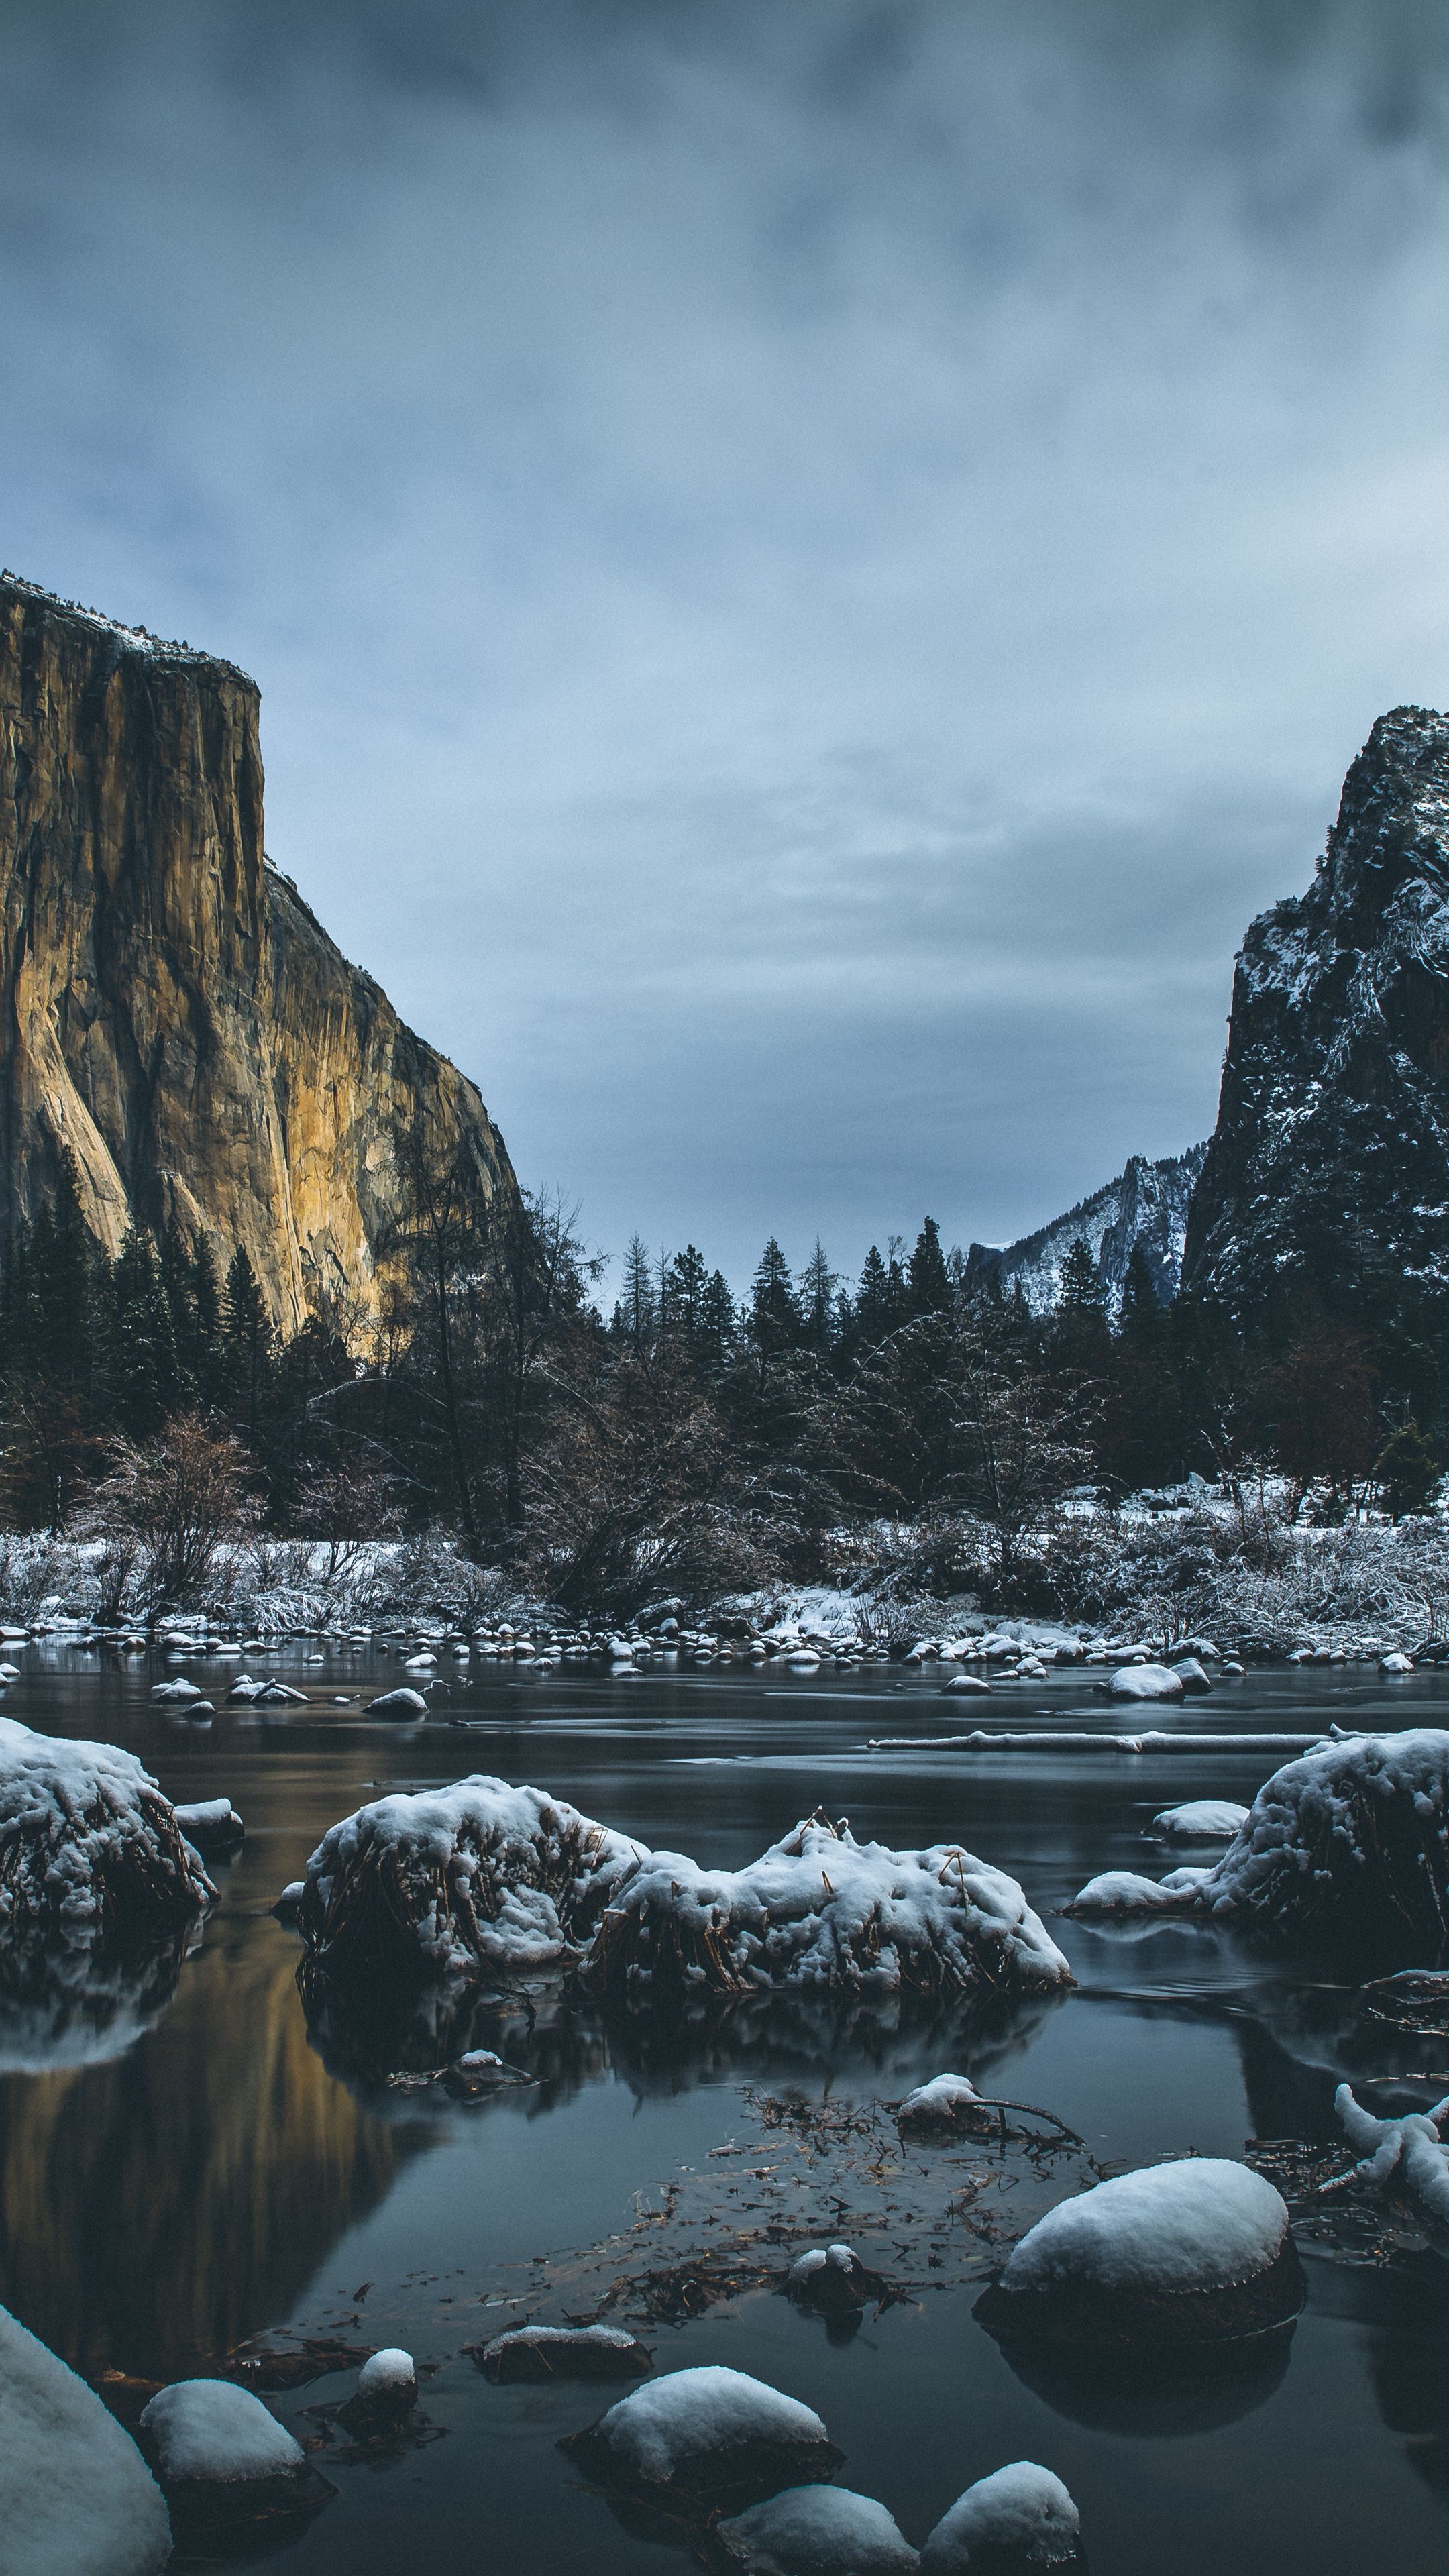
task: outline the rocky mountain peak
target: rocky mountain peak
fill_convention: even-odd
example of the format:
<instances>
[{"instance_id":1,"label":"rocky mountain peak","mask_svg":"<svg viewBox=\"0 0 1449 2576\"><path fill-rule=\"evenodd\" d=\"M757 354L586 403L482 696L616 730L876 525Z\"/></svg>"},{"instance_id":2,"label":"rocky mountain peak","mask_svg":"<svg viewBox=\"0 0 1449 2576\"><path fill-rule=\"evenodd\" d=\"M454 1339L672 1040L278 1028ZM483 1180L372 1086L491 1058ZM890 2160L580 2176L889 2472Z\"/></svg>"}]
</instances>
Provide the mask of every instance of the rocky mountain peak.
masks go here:
<instances>
[{"instance_id":1,"label":"rocky mountain peak","mask_svg":"<svg viewBox=\"0 0 1449 2576\"><path fill-rule=\"evenodd\" d=\"M1323 859L1305 894L1275 906L1251 925L1237 964L1218 1120L1190 1211L1182 1283L1245 1312L1279 1287L1315 1282L1327 1295L1399 1282L1449 1283L1449 716L1403 706L1380 718L1349 771Z\"/></svg>"}]
</instances>

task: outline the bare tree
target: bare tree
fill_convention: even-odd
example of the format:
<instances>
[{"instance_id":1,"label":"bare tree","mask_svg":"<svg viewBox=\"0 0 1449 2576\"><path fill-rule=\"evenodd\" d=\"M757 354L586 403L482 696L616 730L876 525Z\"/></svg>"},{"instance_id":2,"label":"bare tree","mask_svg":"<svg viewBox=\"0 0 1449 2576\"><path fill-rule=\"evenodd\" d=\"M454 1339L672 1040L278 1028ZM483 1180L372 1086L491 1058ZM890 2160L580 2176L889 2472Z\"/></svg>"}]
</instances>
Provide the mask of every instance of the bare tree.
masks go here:
<instances>
[{"instance_id":1,"label":"bare tree","mask_svg":"<svg viewBox=\"0 0 1449 2576\"><path fill-rule=\"evenodd\" d=\"M147 1584L153 1611L193 1602L203 1593L224 1542L253 1526L259 1516L250 1455L233 1435L211 1430L194 1411L173 1417L150 1443L116 1442L112 1448L109 1472L91 1491L84 1512L82 1528L104 1537L128 1531L141 1541L147 1556Z\"/></svg>"}]
</instances>

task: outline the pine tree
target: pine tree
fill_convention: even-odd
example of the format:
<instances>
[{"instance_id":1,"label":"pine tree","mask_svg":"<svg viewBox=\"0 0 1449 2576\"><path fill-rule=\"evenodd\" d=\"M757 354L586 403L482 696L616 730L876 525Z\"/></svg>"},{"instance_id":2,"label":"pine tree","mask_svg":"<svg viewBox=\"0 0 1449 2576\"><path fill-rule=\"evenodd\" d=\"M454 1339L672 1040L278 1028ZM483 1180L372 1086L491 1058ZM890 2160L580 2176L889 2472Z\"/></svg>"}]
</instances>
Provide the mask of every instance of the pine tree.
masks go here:
<instances>
[{"instance_id":1,"label":"pine tree","mask_svg":"<svg viewBox=\"0 0 1449 2576\"><path fill-rule=\"evenodd\" d=\"M909 1313L914 1317L949 1312L953 1303L950 1280L941 1246L937 1221L927 1215L910 1259L906 1281Z\"/></svg>"},{"instance_id":2,"label":"pine tree","mask_svg":"<svg viewBox=\"0 0 1449 2576\"><path fill-rule=\"evenodd\" d=\"M193 1334L189 1363L200 1403L208 1409L220 1403L223 1391L222 1294L211 1238L205 1233L199 1236L193 1256L190 1299Z\"/></svg>"},{"instance_id":3,"label":"pine tree","mask_svg":"<svg viewBox=\"0 0 1449 2576\"><path fill-rule=\"evenodd\" d=\"M761 1351L770 1354L797 1347L800 1339L800 1317L794 1294L792 1276L778 1242L771 1237L764 1250L751 1285L750 1332Z\"/></svg>"},{"instance_id":4,"label":"pine tree","mask_svg":"<svg viewBox=\"0 0 1449 2576\"><path fill-rule=\"evenodd\" d=\"M632 1237L625 1256L622 1290L616 1309L621 1335L640 1350L652 1337L658 1322L657 1304L650 1253L638 1233Z\"/></svg>"},{"instance_id":5,"label":"pine tree","mask_svg":"<svg viewBox=\"0 0 1449 2576\"><path fill-rule=\"evenodd\" d=\"M817 1235L812 1253L801 1275L799 1301L803 1339L806 1345L823 1356L829 1354L833 1339L836 1275L831 1271L822 1242Z\"/></svg>"},{"instance_id":6,"label":"pine tree","mask_svg":"<svg viewBox=\"0 0 1449 2576\"><path fill-rule=\"evenodd\" d=\"M701 1305L699 1348L701 1365L711 1378L723 1377L734 1354L737 1335L737 1320L734 1300L725 1276L717 1268L710 1276L705 1288Z\"/></svg>"},{"instance_id":7,"label":"pine tree","mask_svg":"<svg viewBox=\"0 0 1449 2576\"><path fill-rule=\"evenodd\" d=\"M1138 1242L1132 1247L1125 1276L1119 1323L1120 1339L1139 1349L1159 1349L1163 1343L1163 1309L1143 1246Z\"/></svg>"},{"instance_id":8,"label":"pine tree","mask_svg":"<svg viewBox=\"0 0 1449 2576\"><path fill-rule=\"evenodd\" d=\"M708 1275L702 1256L692 1244L670 1262L664 1277L661 1316L663 1325L693 1344L698 1336Z\"/></svg>"},{"instance_id":9,"label":"pine tree","mask_svg":"<svg viewBox=\"0 0 1449 2576\"><path fill-rule=\"evenodd\" d=\"M266 1305L245 1249L239 1245L228 1268L221 1313L222 1357L226 1403L239 1430L250 1446L256 1447L261 1428L275 1351L275 1337Z\"/></svg>"},{"instance_id":10,"label":"pine tree","mask_svg":"<svg viewBox=\"0 0 1449 2576\"><path fill-rule=\"evenodd\" d=\"M69 1149L62 1156L53 1203L36 1227L31 1254L34 1307L32 1342L33 1366L53 1385L77 1396L89 1388L94 1346L93 1278L94 1251L82 1209L77 1168Z\"/></svg>"},{"instance_id":11,"label":"pine tree","mask_svg":"<svg viewBox=\"0 0 1449 2576\"><path fill-rule=\"evenodd\" d=\"M185 1401L186 1390L176 1344L171 1310L152 1237L131 1228L112 1271L113 1329L111 1339L112 1399L120 1425L131 1438L145 1439Z\"/></svg>"},{"instance_id":12,"label":"pine tree","mask_svg":"<svg viewBox=\"0 0 1449 2576\"><path fill-rule=\"evenodd\" d=\"M1059 1318L1105 1314L1105 1292L1096 1260L1084 1238L1077 1236L1070 1245L1060 1271L1056 1311Z\"/></svg>"}]
</instances>

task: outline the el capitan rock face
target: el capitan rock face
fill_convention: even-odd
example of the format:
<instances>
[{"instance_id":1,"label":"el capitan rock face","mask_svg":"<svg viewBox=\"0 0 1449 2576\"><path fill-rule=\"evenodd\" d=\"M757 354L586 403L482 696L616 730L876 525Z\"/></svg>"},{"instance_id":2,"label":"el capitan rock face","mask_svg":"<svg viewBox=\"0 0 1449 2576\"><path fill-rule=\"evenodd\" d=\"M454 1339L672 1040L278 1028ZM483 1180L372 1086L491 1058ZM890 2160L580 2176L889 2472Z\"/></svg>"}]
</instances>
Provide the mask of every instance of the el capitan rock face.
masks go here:
<instances>
[{"instance_id":1,"label":"el capitan rock face","mask_svg":"<svg viewBox=\"0 0 1449 2576\"><path fill-rule=\"evenodd\" d=\"M1449 716L1403 706L1380 718L1347 776L1337 819L1314 881L1304 896L1283 902L1251 924L1237 966L1218 1120L1191 1206L1183 1268L1184 1290L1212 1293L1240 1312L1295 1279L1449 1283Z\"/></svg>"},{"instance_id":2,"label":"el capitan rock face","mask_svg":"<svg viewBox=\"0 0 1449 2576\"><path fill-rule=\"evenodd\" d=\"M375 1300L375 1253L401 1203L398 1142L422 1118L434 1143L464 1144L488 1196L511 1202L516 1186L503 1144L472 1084L405 1027L378 985L343 958L291 885L264 860L258 688L236 667L66 605L6 573L0 592L0 1235L50 1197L61 1151L73 1150L90 1226L113 1255L132 1220L155 1227L174 1214L188 1234L210 1233L221 1265L244 1246L280 1325L292 1331L318 1302L337 1297L365 1313Z\"/></svg>"}]
</instances>

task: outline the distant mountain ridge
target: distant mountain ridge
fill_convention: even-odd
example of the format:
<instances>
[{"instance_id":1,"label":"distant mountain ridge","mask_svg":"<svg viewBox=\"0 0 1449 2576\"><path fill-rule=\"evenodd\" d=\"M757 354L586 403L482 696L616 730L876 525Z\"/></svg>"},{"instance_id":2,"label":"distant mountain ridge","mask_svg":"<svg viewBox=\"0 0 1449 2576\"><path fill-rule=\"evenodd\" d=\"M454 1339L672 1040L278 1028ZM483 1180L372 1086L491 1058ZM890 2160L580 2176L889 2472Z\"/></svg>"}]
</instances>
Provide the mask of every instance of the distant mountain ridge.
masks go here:
<instances>
[{"instance_id":1,"label":"distant mountain ridge","mask_svg":"<svg viewBox=\"0 0 1449 2576\"><path fill-rule=\"evenodd\" d=\"M1062 1265L1074 1240L1083 1239L1095 1258L1111 1311L1117 1310L1133 1249L1141 1245L1161 1302L1170 1303L1180 1284L1190 1200L1209 1149L1201 1142L1178 1156L1152 1161L1135 1155L1115 1179L1037 1231L1002 1249L972 1243L968 1256L968 1275L997 1278L1008 1292L1020 1285L1033 1312L1047 1312L1057 1303Z\"/></svg>"},{"instance_id":2,"label":"distant mountain ridge","mask_svg":"<svg viewBox=\"0 0 1449 2576\"><path fill-rule=\"evenodd\" d=\"M1311 886L1253 921L1237 962L1218 1118L1191 1210L1183 1283L1247 1317L1278 1289L1376 1291L1393 1304L1406 1285L1449 1286L1449 716L1405 705L1379 718L1347 774L1336 821Z\"/></svg>"}]
</instances>

